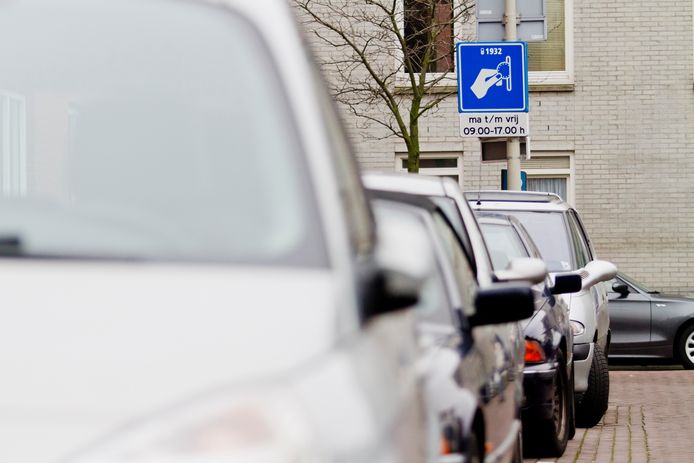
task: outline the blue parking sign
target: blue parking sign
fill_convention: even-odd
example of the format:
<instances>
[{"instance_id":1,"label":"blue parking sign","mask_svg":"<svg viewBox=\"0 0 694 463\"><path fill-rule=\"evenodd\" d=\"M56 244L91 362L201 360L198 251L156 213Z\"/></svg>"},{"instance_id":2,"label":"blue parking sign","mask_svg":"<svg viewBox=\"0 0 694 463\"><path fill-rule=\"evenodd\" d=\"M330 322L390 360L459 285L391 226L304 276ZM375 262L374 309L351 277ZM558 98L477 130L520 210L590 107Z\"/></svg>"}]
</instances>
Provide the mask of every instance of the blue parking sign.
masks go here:
<instances>
[{"instance_id":1,"label":"blue parking sign","mask_svg":"<svg viewBox=\"0 0 694 463\"><path fill-rule=\"evenodd\" d=\"M456 47L458 98L458 109L459 113L472 112L528 112L527 46L526 42L457 42Z\"/></svg>"}]
</instances>

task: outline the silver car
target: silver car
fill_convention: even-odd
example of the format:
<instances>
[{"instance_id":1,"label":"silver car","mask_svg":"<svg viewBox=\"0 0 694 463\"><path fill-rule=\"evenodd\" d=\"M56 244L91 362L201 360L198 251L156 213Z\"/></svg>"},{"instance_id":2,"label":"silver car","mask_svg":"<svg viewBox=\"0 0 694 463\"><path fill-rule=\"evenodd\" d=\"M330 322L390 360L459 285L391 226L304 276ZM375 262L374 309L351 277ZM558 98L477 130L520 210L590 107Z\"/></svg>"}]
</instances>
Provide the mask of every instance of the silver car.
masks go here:
<instances>
[{"instance_id":1,"label":"silver car","mask_svg":"<svg viewBox=\"0 0 694 463\"><path fill-rule=\"evenodd\" d=\"M527 230L538 247L548 267L549 272L557 274L572 272L580 275L583 283L581 292L563 295L570 309L570 318L574 333L574 353L576 408L576 422L578 426L588 427L596 425L607 410L609 391L609 373L607 367L607 354L610 342L608 300L604 285L598 283L612 279L616 273L616 267L609 262L597 260L592 244L576 210L555 194L511 191L487 191L483 192L467 192L465 196L474 210L499 211L517 218Z\"/></svg>"},{"instance_id":2,"label":"silver car","mask_svg":"<svg viewBox=\"0 0 694 463\"><path fill-rule=\"evenodd\" d=\"M426 422L412 309L427 268L426 236L379 229L380 241L344 134L285 1L101 0L19 0L0 3L0 91L5 110L1 119L11 137L3 142L12 155L3 159L0 186L0 280L2 287L0 338L0 461L21 463L284 462L422 462L426 456ZM402 238L419 253L411 259L396 246Z\"/></svg>"}]
</instances>

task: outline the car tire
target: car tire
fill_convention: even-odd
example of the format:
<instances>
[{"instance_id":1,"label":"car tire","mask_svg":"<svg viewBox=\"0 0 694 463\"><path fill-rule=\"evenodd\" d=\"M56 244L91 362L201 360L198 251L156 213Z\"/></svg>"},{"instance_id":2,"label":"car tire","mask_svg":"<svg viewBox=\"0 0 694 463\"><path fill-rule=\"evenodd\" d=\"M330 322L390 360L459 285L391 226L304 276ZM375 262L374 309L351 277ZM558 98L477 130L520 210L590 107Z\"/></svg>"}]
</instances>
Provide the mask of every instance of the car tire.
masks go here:
<instances>
[{"instance_id":1,"label":"car tire","mask_svg":"<svg viewBox=\"0 0 694 463\"><path fill-rule=\"evenodd\" d=\"M694 324L685 329L679 337L677 344L677 351L680 361L685 369L694 369Z\"/></svg>"},{"instance_id":2,"label":"car tire","mask_svg":"<svg viewBox=\"0 0 694 463\"><path fill-rule=\"evenodd\" d=\"M524 444L528 456L537 457L561 457L565 450L569 439L572 417L572 406L570 402L573 397L573 389L567 373L566 361L560 350L557 360L558 365L553 384L552 418L545 420L535 420L527 424L532 431L532 435L527 435Z\"/></svg>"},{"instance_id":3,"label":"car tire","mask_svg":"<svg viewBox=\"0 0 694 463\"><path fill-rule=\"evenodd\" d=\"M595 344L593 358L588 378L588 388L576 404L576 425L579 427L589 428L594 426L599 423L607 410L609 397L609 373L607 360L605 354L599 345Z\"/></svg>"}]
</instances>

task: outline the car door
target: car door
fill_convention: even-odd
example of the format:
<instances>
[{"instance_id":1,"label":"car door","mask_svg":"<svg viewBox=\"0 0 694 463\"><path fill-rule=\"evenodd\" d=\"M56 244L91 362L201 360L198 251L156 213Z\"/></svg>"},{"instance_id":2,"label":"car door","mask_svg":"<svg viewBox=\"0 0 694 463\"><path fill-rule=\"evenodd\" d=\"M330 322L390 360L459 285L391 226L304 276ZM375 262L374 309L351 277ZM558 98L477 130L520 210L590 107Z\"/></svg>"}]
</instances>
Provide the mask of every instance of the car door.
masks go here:
<instances>
[{"instance_id":1,"label":"car door","mask_svg":"<svg viewBox=\"0 0 694 463\"><path fill-rule=\"evenodd\" d=\"M617 277L605 284L608 289L609 307L611 326L611 342L610 353L618 355L637 355L641 349L647 348L651 338L651 330L652 310L650 297L620 278ZM616 292L612 289L614 283L625 284L630 292L624 295Z\"/></svg>"},{"instance_id":2,"label":"car door","mask_svg":"<svg viewBox=\"0 0 694 463\"><path fill-rule=\"evenodd\" d=\"M482 375L478 380L486 427L486 449L496 457L508 462L518 430L519 392L520 376L522 372L522 362L523 342L518 322L477 327L472 331L474 342L482 357L483 368ZM476 279L454 230L441 213L434 216L438 232L446 246L456 279L462 295L462 309L467 317L474 313L474 298L477 288Z\"/></svg>"}]
</instances>

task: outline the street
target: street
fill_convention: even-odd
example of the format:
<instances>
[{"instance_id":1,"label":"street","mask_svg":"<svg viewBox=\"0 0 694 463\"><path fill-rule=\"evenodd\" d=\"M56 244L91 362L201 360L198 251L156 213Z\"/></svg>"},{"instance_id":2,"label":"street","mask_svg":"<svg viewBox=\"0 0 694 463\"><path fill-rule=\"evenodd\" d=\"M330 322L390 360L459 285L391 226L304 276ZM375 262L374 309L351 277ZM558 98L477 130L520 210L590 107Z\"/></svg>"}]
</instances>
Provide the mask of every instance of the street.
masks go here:
<instances>
[{"instance_id":1,"label":"street","mask_svg":"<svg viewBox=\"0 0 694 463\"><path fill-rule=\"evenodd\" d=\"M523 461L537 463L541 462L600 463L691 462L694 458L694 449L691 442L691 435L688 431L694 411L694 404L691 399L691 387L694 382L694 371L658 367L648 370L637 367L619 368L610 372L611 385L609 409L600 424L590 429L578 429L575 438L570 441L563 458L555 459L527 459Z\"/></svg>"}]
</instances>

